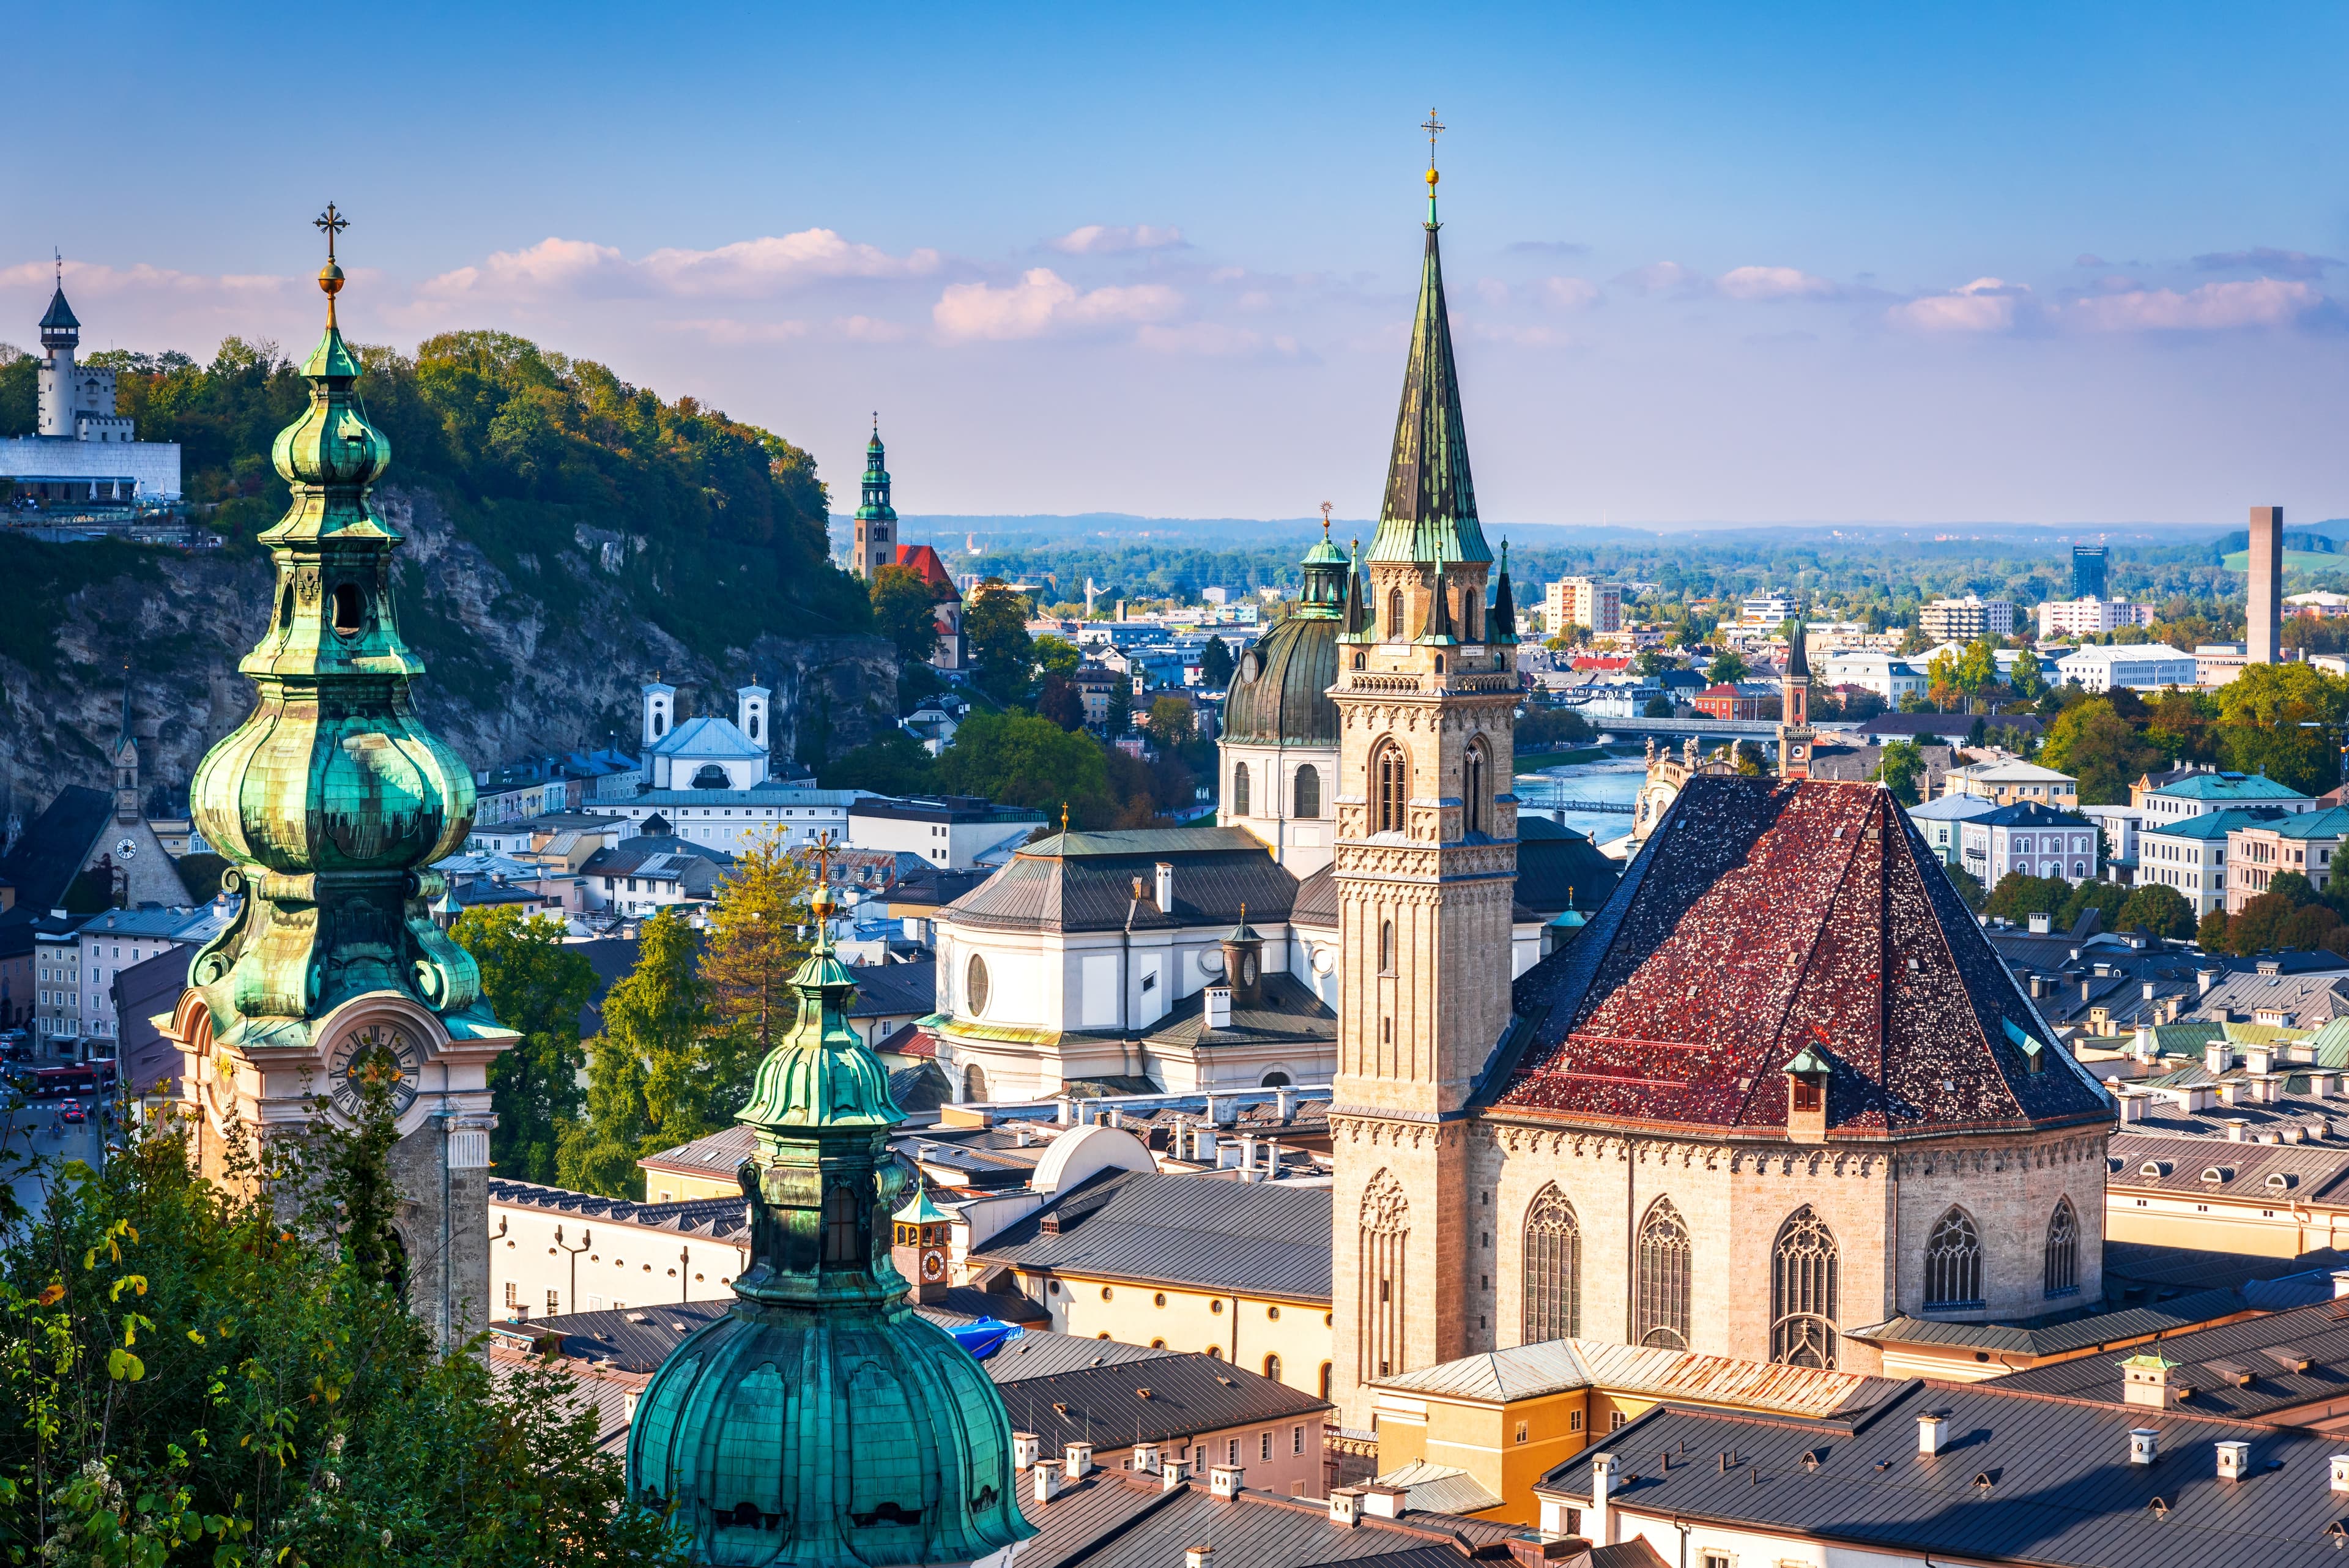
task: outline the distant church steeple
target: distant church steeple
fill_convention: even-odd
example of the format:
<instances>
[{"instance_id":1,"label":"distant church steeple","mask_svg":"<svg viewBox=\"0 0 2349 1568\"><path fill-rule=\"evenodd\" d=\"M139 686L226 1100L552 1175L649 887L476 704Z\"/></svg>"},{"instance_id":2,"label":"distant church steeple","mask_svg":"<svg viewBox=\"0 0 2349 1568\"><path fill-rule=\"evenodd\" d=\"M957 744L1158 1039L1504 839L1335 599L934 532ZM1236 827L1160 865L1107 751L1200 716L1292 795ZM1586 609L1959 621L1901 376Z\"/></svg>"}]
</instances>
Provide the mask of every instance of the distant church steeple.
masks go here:
<instances>
[{"instance_id":1,"label":"distant church steeple","mask_svg":"<svg viewBox=\"0 0 2349 1568\"><path fill-rule=\"evenodd\" d=\"M885 467L885 448L877 431L877 410L866 453L867 464L861 482L861 504L854 515L855 576L870 579L884 566L896 564L895 525L898 519L891 504L891 478Z\"/></svg>"},{"instance_id":2,"label":"distant church steeple","mask_svg":"<svg viewBox=\"0 0 2349 1568\"><path fill-rule=\"evenodd\" d=\"M119 731L111 755L115 784L117 823L129 824L140 820L142 814L140 789L140 758L132 729L132 703L129 660L125 660Z\"/></svg>"}]
</instances>

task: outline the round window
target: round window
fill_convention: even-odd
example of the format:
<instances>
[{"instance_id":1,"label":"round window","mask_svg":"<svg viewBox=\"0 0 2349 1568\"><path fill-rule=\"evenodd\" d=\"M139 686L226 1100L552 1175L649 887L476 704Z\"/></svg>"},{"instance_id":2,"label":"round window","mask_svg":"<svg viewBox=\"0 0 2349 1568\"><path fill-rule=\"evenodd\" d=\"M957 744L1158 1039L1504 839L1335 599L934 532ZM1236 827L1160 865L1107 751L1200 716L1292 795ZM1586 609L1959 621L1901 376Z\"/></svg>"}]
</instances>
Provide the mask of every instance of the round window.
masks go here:
<instances>
[{"instance_id":1,"label":"round window","mask_svg":"<svg viewBox=\"0 0 2349 1568\"><path fill-rule=\"evenodd\" d=\"M1276 1321L1280 1317L1280 1309L1276 1305L1268 1306L1268 1319Z\"/></svg>"},{"instance_id":2,"label":"round window","mask_svg":"<svg viewBox=\"0 0 2349 1568\"><path fill-rule=\"evenodd\" d=\"M1243 659L1243 677L1251 681L1257 680L1263 673L1265 661L1261 651L1251 649Z\"/></svg>"},{"instance_id":3,"label":"round window","mask_svg":"<svg viewBox=\"0 0 2349 1568\"><path fill-rule=\"evenodd\" d=\"M1163 1293L1158 1293L1154 1294L1154 1306L1162 1308L1166 1305L1166 1295Z\"/></svg>"},{"instance_id":4,"label":"round window","mask_svg":"<svg viewBox=\"0 0 2349 1568\"><path fill-rule=\"evenodd\" d=\"M982 956L975 954L969 960L966 972L966 1003L968 1015L984 1016L989 994L989 981L988 970Z\"/></svg>"},{"instance_id":5,"label":"round window","mask_svg":"<svg viewBox=\"0 0 2349 1568\"><path fill-rule=\"evenodd\" d=\"M1252 985L1257 979L1257 961L1253 954L1243 955L1241 962L1241 971L1239 981L1242 985Z\"/></svg>"},{"instance_id":6,"label":"round window","mask_svg":"<svg viewBox=\"0 0 2349 1568\"><path fill-rule=\"evenodd\" d=\"M1112 1299L1112 1288L1108 1286L1102 1286L1100 1293L1102 1301L1109 1301Z\"/></svg>"},{"instance_id":7,"label":"round window","mask_svg":"<svg viewBox=\"0 0 2349 1568\"><path fill-rule=\"evenodd\" d=\"M1220 1299L1216 1299L1211 1302L1211 1313L1220 1314L1224 1309L1224 1302Z\"/></svg>"},{"instance_id":8,"label":"round window","mask_svg":"<svg viewBox=\"0 0 2349 1568\"><path fill-rule=\"evenodd\" d=\"M1311 963L1315 974L1327 976L1334 971L1337 956L1335 948L1323 947L1314 950Z\"/></svg>"},{"instance_id":9,"label":"round window","mask_svg":"<svg viewBox=\"0 0 2349 1568\"><path fill-rule=\"evenodd\" d=\"M1222 973L1226 966L1221 948L1212 946L1201 950L1198 960L1199 966L1205 974L1214 975Z\"/></svg>"}]
</instances>

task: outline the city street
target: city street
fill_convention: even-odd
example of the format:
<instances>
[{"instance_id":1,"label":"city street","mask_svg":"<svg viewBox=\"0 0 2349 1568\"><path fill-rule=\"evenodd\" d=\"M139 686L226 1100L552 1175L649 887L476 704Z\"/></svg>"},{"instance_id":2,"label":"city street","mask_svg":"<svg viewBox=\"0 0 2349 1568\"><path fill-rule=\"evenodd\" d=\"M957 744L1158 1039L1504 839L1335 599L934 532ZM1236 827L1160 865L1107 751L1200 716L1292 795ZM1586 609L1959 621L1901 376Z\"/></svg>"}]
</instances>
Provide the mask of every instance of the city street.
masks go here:
<instances>
[{"instance_id":1,"label":"city street","mask_svg":"<svg viewBox=\"0 0 2349 1568\"><path fill-rule=\"evenodd\" d=\"M56 1132L51 1130L58 1102L29 1102L5 1120L8 1150L15 1156L36 1155L54 1162L78 1158L97 1168L99 1154L99 1118L94 1111L89 1120L80 1125L59 1125ZM29 1171L11 1166L11 1182L17 1198L31 1213L39 1214L46 1204L47 1188L55 1174L53 1167Z\"/></svg>"}]
</instances>

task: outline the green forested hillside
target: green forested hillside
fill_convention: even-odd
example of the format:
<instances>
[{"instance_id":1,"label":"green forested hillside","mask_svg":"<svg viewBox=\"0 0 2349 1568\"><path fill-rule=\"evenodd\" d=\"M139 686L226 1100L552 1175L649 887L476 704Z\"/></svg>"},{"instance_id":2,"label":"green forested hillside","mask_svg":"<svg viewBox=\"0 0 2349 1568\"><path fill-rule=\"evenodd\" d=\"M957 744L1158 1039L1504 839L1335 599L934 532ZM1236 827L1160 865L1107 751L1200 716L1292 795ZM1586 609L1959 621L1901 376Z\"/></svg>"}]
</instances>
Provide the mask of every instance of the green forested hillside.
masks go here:
<instances>
[{"instance_id":1,"label":"green forested hillside","mask_svg":"<svg viewBox=\"0 0 2349 1568\"><path fill-rule=\"evenodd\" d=\"M761 632L859 632L870 627L869 603L855 583L828 563L825 493L810 455L779 437L682 398L671 403L592 362L571 359L505 333L444 333L405 356L387 347L358 348L367 372L358 386L369 418L389 437L393 457L386 485L430 489L460 531L522 588L533 587L560 553L583 548L582 529L612 535L624 588L636 609L687 646L708 655L749 645ZM177 354L98 353L89 362L116 368L120 410L138 420L140 438L182 443L186 493L237 551L282 513L287 495L267 456L275 433L296 415L306 391L296 363L274 345L228 338L207 364ZM0 354L0 435L29 432L34 421L34 359ZM570 597L557 591L537 596L558 618ZM429 617L410 618L430 654Z\"/></svg>"}]
</instances>

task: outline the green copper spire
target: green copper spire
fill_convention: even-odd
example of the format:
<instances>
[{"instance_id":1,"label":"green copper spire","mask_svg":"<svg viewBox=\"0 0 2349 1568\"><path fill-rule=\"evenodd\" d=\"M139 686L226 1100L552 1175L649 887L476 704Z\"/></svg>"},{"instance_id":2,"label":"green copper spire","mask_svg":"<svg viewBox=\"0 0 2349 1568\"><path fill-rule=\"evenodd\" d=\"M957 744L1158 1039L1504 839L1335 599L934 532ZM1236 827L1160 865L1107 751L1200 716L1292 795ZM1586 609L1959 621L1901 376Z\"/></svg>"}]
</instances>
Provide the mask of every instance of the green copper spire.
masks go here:
<instances>
[{"instance_id":1,"label":"green copper spire","mask_svg":"<svg viewBox=\"0 0 2349 1568\"><path fill-rule=\"evenodd\" d=\"M734 1282L731 1310L679 1342L642 1392L630 1434L626 1469L632 1496L653 1507L672 1506L680 1542L699 1563L831 1568L974 1562L1034 1533L1018 1508L1009 1420L990 1378L949 1335L914 1312L889 1253L891 1216L923 1211L918 1175L887 1150L890 1130L905 1118L890 1097L884 1068L846 1022L854 987L828 934L834 906L826 876L818 875L815 949L792 979L801 1009L792 1028L767 1056L740 1121L751 1130L754 1152L737 1171L750 1210L750 1265Z\"/></svg>"},{"instance_id":2,"label":"green copper spire","mask_svg":"<svg viewBox=\"0 0 2349 1568\"><path fill-rule=\"evenodd\" d=\"M1346 556L1338 550L1329 536L1328 504L1324 504L1324 531L1322 538L1312 545L1302 559L1303 583L1294 614L1299 618L1316 619L1338 619L1343 617L1350 567Z\"/></svg>"},{"instance_id":3,"label":"green copper spire","mask_svg":"<svg viewBox=\"0 0 2349 1568\"><path fill-rule=\"evenodd\" d=\"M1457 563L1480 564L1492 560L1478 523L1441 271L1434 192L1438 177L1432 162L1433 132L1442 128L1430 115L1429 215L1426 223L1422 282L1382 507L1370 553L1372 563L1432 562L1441 551Z\"/></svg>"},{"instance_id":4,"label":"green copper spire","mask_svg":"<svg viewBox=\"0 0 2349 1568\"><path fill-rule=\"evenodd\" d=\"M1338 640L1348 643L1365 643L1377 640L1371 625L1368 606L1368 591L1361 574L1361 546L1358 539L1351 542L1345 583L1345 597L1341 612L1342 628Z\"/></svg>"},{"instance_id":5,"label":"green copper spire","mask_svg":"<svg viewBox=\"0 0 2349 1568\"><path fill-rule=\"evenodd\" d=\"M1507 543L1504 538L1498 567L1495 597L1487 617L1488 631L1486 640L1495 645L1514 645L1518 641L1513 591L1507 566Z\"/></svg>"},{"instance_id":6,"label":"green copper spire","mask_svg":"<svg viewBox=\"0 0 2349 1568\"><path fill-rule=\"evenodd\" d=\"M334 311L345 277L332 253L333 234L345 222L328 208L329 261L318 278L329 302L326 334L304 369L311 385L305 411L275 438L273 460L293 493L287 514L262 535L276 572L268 629L239 667L258 690L253 714L206 754L191 783L191 811L205 837L232 862L222 885L243 896L233 923L193 959L189 978L211 1011L214 1039L241 1048L310 1046L312 1025L341 1002L369 992L400 992L432 1010L455 1039L509 1040L482 1002L475 962L436 927L427 907L446 889L429 866L464 843L476 803L471 774L461 758L415 717L409 687L424 668L398 636L391 592L391 554L400 538L371 512L368 493L389 462L388 441L367 421L352 388L361 370L341 337Z\"/></svg>"},{"instance_id":7,"label":"green copper spire","mask_svg":"<svg viewBox=\"0 0 2349 1568\"><path fill-rule=\"evenodd\" d=\"M867 449L867 466L861 482L861 504L854 516L866 522L879 521L895 523L896 515L891 504L891 479L885 468L885 449L877 432L877 410L874 416L873 432Z\"/></svg>"}]
</instances>

